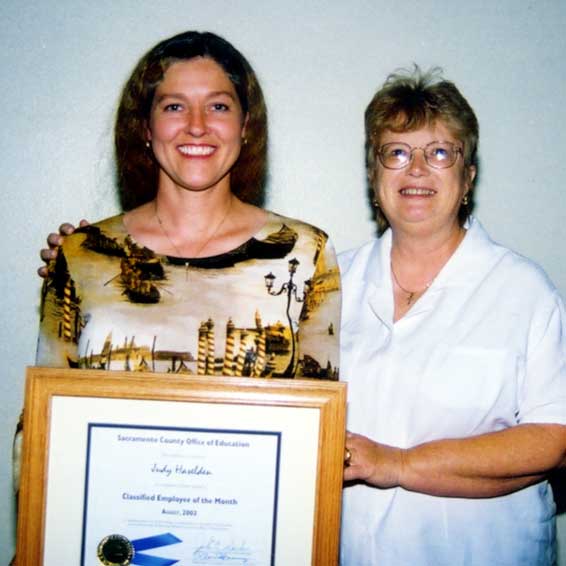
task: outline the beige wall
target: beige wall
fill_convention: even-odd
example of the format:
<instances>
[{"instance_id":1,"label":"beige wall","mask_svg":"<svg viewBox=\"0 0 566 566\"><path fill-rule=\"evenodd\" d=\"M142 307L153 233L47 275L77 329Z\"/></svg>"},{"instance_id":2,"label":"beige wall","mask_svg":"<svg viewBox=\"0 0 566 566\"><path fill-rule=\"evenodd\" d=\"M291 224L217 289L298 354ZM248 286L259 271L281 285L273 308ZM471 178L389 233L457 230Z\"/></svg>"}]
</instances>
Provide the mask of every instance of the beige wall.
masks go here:
<instances>
[{"instance_id":1,"label":"beige wall","mask_svg":"<svg viewBox=\"0 0 566 566\"><path fill-rule=\"evenodd\" d=\"M137 58L157 40L186 29L208 29L226 36L246 54L258 72L266 93L271 117L271 179L268 207L285 214L301 217L328 230L340 251L361 243L372 235L373 229L364 192L362 113L374 90L391 70L416 61L423 66L442 65L446 75L459 85L477 111L481 126L481 171L477 214L493 237L540 262L566 296L565 223L566 75L566 3L560 0L488 0L440 2L433 0L394 2L378 0L261 1L127 0L38 0L32 1L4 0L0 5L2 108L0 166L3 200L1 229L4 243L1 303L0 350L4 366L0 386L0 501L10 501L10 438L22 401L24 367L34 361L39 281L35 276L37 252L46 234L62 220L99 219L117 210L112 187L111 131L113 110L122 84ZM0 504L0 555L3 559L12 552L14 535L12 507ZM566 521L561 517L562 564L566 566Z\"/></svg>"}]
</instances>

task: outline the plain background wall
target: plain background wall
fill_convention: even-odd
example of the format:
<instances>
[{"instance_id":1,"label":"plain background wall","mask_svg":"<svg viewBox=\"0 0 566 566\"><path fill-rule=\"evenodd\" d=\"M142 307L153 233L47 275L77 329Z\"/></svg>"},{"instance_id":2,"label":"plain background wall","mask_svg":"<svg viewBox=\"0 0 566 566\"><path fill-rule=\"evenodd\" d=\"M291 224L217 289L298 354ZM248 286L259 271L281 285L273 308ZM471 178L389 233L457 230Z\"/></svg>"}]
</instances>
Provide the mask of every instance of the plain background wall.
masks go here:
<instances>
[{"instance_id":1,"label":"plain background wall","mask_svg":"<svg viewBox=\"0 0 566 566\"><path fill-rule=\"evenodd\" d=\"M32 1L2 0L0 7L0 71L1 81L0 176L2 187L1 231L4 251L0 278L1 296L0 356L4 360L0 389L0 562L6 565L14 546L13 507L11 500L11 438L22 402L25 366L34 363L40 281L35 272L45 236L63 220L100 219L119 210L113 188L112 136L113 114L120 89L138 58L157 41L187 29L212 30L233 42L251 61L262 83L270 112L270 183L267 207L285 214L299 217L327 229L339 251L362 243L373 235L363 164L363 112L375 90L393 69L416 62L425 68L439 64L464 93L479 117L481 168L476 214L494 238L539 262L566 296L565 223L566 135L566 3L562 0L389 1L339 0L252 0L230 1L58 0ZM566 521L560 517L561 564L566 565Z\"/></svg>"}]
</instances>

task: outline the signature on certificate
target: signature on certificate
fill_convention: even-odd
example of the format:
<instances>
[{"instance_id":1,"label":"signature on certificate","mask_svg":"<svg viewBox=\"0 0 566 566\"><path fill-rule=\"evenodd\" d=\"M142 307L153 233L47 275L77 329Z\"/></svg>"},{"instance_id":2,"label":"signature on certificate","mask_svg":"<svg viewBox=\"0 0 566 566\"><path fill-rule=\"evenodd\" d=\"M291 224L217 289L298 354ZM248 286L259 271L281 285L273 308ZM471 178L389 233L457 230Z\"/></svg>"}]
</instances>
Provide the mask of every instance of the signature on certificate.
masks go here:
<instances>
[{"instance_id":1,"label":"signature on certificate","mask_svg":"<svg viewBox=\"0 0 566 566\"><path fill-rule=\"evenodd\" d=\"M207 543L197 547L193 553L193 564L230 564L251 566L256 563L252 556L253 552L251 548L244 542L238 545L231 544L227 544L212 536Z\"/></svg>"}]
</instances>

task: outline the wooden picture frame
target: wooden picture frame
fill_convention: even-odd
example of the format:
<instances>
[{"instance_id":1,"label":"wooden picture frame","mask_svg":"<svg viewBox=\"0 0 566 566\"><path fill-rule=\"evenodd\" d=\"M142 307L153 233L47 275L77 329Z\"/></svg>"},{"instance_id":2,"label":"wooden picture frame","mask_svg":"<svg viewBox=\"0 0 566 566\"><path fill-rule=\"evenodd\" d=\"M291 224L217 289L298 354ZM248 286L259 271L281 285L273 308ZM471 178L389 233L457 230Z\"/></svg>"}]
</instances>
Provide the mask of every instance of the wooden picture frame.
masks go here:
<instances>
[{"instance_id":1,"label":"wooden picture frame","mask_svg":"<svg viewBox=\"0 0 566 566\"><path fill-rule=\"evenodd\" d=\"M250 442L226 443L219 436L247 434L277 437L272 452L258 444L254 458L247 458L244 453L228 455L214 452L226 465L219 466L223 470L244 467L244 474L234 474L234 482L243 482L257 467L251 465L258 457L277 471L277 480L265 488L274 492L273 538L269 563L278 566L309 564L317 566L330 566L338 562L339 533L345 433L346 387L344 383L310 379L263 379L210 376L173 376L165 374L32 367L27 369L24 415L24 434L17 542L17 566L76 564L87 566L101 564L93 555L89 537L98 539L97 526L103 521L113 533L112 524L122 525L128 522L117 510L127 504L105 504L107 480L96 480L108 466L106 454L112 459L112 472L119 482L131 477L149 477L149 467L145 464L146 448L139 448L133 443L123 442L125 459L116 462L115 439L136 440L135 436L114 433L113 427L142 430L145 440L187 443L209 439L218 446L249 446ZM156 520L156 524L176 525L186 533L198 523L176 517L174 522ZM88 519L88 514L98 504L108 515L105 521ZM112 430L111 440L93 441L92 430ZM212 535L216 550L234 549L234 539L227 547ZM212 461L212 449L200 453L200 457ZM224 509L214 510L216 519L224 517ZM171 469L154 464L151 472ZM171 549L160 552L176 558ZM257 552L246 544L245 553ZM182 484L188 495L192 487ZM196 560L194 564L215 563ZM229 555L218 558L223 564ZM253 513L240 513L249 518ZM254 564L252 556L246 563Z\"/></svg>"}]
</instances>

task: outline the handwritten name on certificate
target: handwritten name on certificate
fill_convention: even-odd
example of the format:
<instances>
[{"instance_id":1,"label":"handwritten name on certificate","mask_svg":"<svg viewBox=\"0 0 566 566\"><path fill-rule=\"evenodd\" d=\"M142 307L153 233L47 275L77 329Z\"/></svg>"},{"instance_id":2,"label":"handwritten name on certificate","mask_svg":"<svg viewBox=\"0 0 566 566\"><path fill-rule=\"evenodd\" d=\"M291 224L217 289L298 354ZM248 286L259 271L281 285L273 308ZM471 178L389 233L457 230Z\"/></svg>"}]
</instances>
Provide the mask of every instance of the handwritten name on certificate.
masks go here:
<instances>
[{"instance_id":1,"label":"handwritten name on certificate","mask_svg":"<svg viewBox=\"0 0 566 566\"><path fill-rule=\"evenodd\" d=\"M81 566L100 566L99 552L121 552L116 541L128 545L133 556L131 564L225 565L271 565L275 554L279 469L281 438L278 432L153 427L89 423L88 438Z\"/></svg>"}]
</instances>

